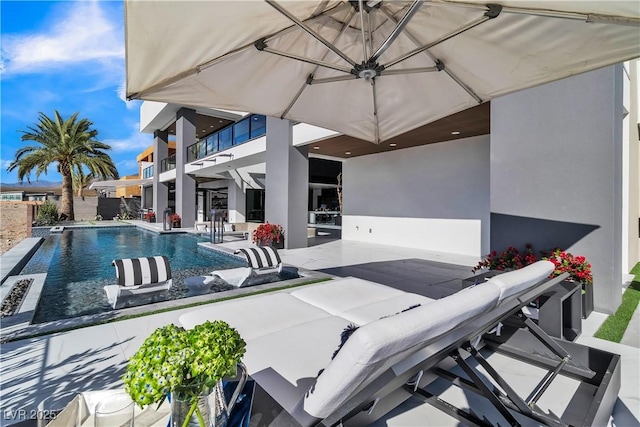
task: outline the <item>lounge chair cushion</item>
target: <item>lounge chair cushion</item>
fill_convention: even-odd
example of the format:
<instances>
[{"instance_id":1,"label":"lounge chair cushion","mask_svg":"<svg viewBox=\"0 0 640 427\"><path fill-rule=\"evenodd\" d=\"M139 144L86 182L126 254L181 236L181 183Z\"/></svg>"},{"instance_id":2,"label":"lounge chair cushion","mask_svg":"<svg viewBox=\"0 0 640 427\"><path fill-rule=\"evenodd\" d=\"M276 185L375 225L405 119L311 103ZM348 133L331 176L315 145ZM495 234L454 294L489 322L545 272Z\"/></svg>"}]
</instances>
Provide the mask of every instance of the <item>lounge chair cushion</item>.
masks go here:
<instances>
[{"instance_id":1,"label":"lounge chair cushion","mask_svg":"<svg viewBox=\"0 0 640 427\"><path fill-rule=\"evenodd\" d=\"M358 278L349 277L339 280L327 282L320 286L306 287L293 291L292 295L307 303L318 307L334 315L338 315L367 305L386 300L406 294L406 292ZM375 320L383 315L383 314L373 316ZM393 313L389 309L385 314ZM419 300L414 303L420 303Z\"/></svg>"},{"instance_id":2,"label":"lounge chair cushion","mask_svg":"<svg viewBox=\"0 0 640 427\"><path fill-rule=\"evenodd\" d=\"M360 327L349 339L319 377L304 399L304 411L316 417L323 418L329 415L368 378L374 377L390 367L427 342L435 340L455 327L497 307L500 291L497 286L485 283L459 292L448 297L438 300L437 304L433 303L368 323Z\"/></svg>"},{"instance_id":3,"label":"lounge chair cushion","mask_svg":"<svg viewBox=\"0 0 640 427\"><path fill-rule=\"evenodd\" d=\"M180 322L183 327L189 329L208 320L224 320L237 330L243 338L247 341L301 324L305 324L321 318L329 317L329 314L322 310L304 303L288 293L284 292L265 295L260 295L221 302L214 305L188 312L180 316ZM246 365L252 368L251 364Z\"/></svg>"},{"instance_id":4,"label":"lounge chair cushion","mask_svg":"<svg viewBox=\"0 0 640 427\"><path fill-rule=\"evenodd\" d=\"M527 266L521 269L500 274L492 278L484 283L491 283L497 286L500 290L500 301L501 301L528 288L534 284L539 282L545 278L550 276L556 266L550 261L543 260Z\"/></svg>"},{"instance_id":5,"label":"lounge chair cushion","mask_svg":"<svg viewBox=\"0 0 640 427\"><path fill-rule=\"evenodd\" d=\"M115 268L119 286L135 286L153 284L167 281L172 278L169 261L166 256L149 257L122 259L113 260L112 264Z\"/></svg>"},{"instance_id":6,"label":"lounge chair cushion","mask_svg":"<svg viewBox=\"0 0 640 427\"><path fill-rule=\"evenodd\" d=\"M250 267L254 269L268 268L272 268L281 264L281 260L276 249L272 247L266 246L265 247L243 248L235 251L236 254L241 253L246 257Z\"/></svg>"}]
</instances>

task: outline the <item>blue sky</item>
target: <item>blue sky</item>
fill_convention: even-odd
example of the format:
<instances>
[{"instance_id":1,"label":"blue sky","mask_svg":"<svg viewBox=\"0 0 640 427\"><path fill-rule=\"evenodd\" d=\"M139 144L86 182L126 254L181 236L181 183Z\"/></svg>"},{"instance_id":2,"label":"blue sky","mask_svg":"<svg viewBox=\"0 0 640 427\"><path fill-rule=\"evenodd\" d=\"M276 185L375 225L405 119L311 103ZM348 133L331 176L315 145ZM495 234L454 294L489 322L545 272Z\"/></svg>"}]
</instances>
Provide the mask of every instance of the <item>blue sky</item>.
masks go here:
<instances>
[{"instance_id":1,"label":"blue sky","mask_svg":"<svg viewBox=\"0 0 640 427\"><path fill-rule=\"evenodd\" d=\"M37 123L39 111L52 118L56 109L65 118L78 111L79 117L93 121L93 126L98 132L98 139L112 147L109 153L114 161L121 176L138 173L135 157L143 149L152 144L152 135L139 133L139 101L126 102L125 95L124 5L122 1L1 1L0 2L0 43L2 54L0 88L1 182L18 182L16 174L7 172L7 166L15 157L15 151L23 145L20 132ZM53 167L38 179L60 182L60 177ZM37 178L32 174L31 181Z\"/></svg>"}]
</instances>

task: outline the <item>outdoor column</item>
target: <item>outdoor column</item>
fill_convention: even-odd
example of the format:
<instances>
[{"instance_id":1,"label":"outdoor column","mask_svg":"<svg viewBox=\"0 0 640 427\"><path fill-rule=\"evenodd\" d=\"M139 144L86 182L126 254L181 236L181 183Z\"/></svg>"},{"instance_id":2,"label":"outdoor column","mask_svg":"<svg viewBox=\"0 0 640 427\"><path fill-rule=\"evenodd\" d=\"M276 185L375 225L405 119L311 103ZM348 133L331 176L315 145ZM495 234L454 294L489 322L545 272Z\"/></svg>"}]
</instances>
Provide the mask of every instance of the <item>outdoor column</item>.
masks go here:
<instances>
[{"instance_id":1,"label":"outdoor column","mask_svg":"<svg viewBox=\"0 0 640 427\"><path fill-rule=\"evenodd\" d=\"M168 155L168 131L155 130L154 135L153 150L153 194L152 209L156 214L156 218L161 218L162 213L168 204L168 187L159 181L161 172L160 164L162 160L166 159Z\"/></svg>"},{"instance_id":2,"label":"outdoor column","mask_svg":"<svg viewBox=\"0 0 640 427\"><path fill-rule=\"evenodd\" d=\"M241 223L246 221L246 194L244 188L243 182L237 174L236 175L235 179L231 179L227 181L229 183L228 188L228 223Z\"/></svg>"},{"instance_id":3,"label":"outdoor column","mask_svg":"<svg viewBox=\"0 0 640 427\"><path fill-rule=\"evenodd\" d=\"M196 130L195 126L196 112L192 109L182 108L177 112L176 131L176 170L175 193L175 211L181 216L182 224L184 228L194 227L196 215L196 184L194 178L185 173L185 164L187 160L187 148L196 142Z\"/></svg>"},{"instance_id":4,"label":"outdoor column","mask_svg":"<svg viewBox=\"0 0 640 427\"><path fill-rule=\"evenodd\" d=\"M267 117L266 146L266 183L265 206L265 220L271 223L282 225L285 230L285 248L289 249L307 247L307 221L308 189L308 153L306 147L297 148L293 146L292 125L290 121L271 117Z\"/></svg>"}]
</instances>

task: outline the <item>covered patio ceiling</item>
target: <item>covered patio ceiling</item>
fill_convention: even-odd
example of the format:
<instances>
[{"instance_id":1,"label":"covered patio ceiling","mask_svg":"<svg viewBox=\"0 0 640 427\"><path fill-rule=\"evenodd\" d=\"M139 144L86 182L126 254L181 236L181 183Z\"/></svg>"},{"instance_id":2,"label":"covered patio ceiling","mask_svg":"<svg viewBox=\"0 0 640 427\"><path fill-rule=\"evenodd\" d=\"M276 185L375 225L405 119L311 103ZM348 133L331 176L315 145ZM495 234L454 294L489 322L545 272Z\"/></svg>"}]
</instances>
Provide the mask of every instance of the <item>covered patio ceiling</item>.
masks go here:
<instances>
[{"instance_id":1,"label":"covered patio ceiling","mask_svg":"<svg viewBox=\"0 0 640 427\"><path fill-rule=\"evenodd\" d=\"M346 159L366 155L458 139L481 135L486 135L490 133L490 101L477 106L449 116L390 139L380 144L373 144L367 141L344 135L329 138L309 145L309 154L342 158Z\"/></svg>"}]
</instances>

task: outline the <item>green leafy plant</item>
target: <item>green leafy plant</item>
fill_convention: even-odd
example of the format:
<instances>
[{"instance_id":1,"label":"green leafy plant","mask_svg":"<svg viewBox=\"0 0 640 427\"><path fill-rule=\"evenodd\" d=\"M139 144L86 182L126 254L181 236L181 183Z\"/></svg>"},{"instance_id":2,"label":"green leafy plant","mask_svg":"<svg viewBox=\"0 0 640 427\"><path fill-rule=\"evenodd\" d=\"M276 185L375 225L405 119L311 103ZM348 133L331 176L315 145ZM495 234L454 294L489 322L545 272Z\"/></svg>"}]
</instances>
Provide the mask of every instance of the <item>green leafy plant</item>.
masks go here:
<instances>
[{"instance_id":1,"label":"green leafy plant","mask_svg":"<svg viewBox=\"0 0 640 427\"><path fill-rule=\"evenodd\" d=\"M57 205L49 201L45 201L42 205L39 206L37 215L36 220L36 225L42 226L49 225L54 225L58 223L59 217Z\"/></svg>"},{"instance_id":2,"label":"green leafy plant","mask_svg":"<svg viewBox=\"0 0 640 427\"><path fill-rule=\"evenodd\" d=\"M132 399L142 407L155 403L162 403L169 393L176 393L176 389L185 394L180 397L191 402L190 414L195 412L202 424L203 419L197 404L198 396L208 393L220 379L226 376L235 375L236 365L244 355L246 344L237 331L222 321L208 321L189 330L171 324L157 329L149 336L129 361L123 380L125 389Z\"/></svg>"},{"instance_id":3,"label":"green leafy plant","mask_svg":"<svg viewBox=\"0 0 640 427\"><path fill-rule=\"evenodd\" d=\"M252 240L255 244L269 246L275 243L279 243L284 237L284 230L282 226L277 224L272 224L268 223L261 224L253 231L252 236Z\"/></svg>"}]
</instances>

